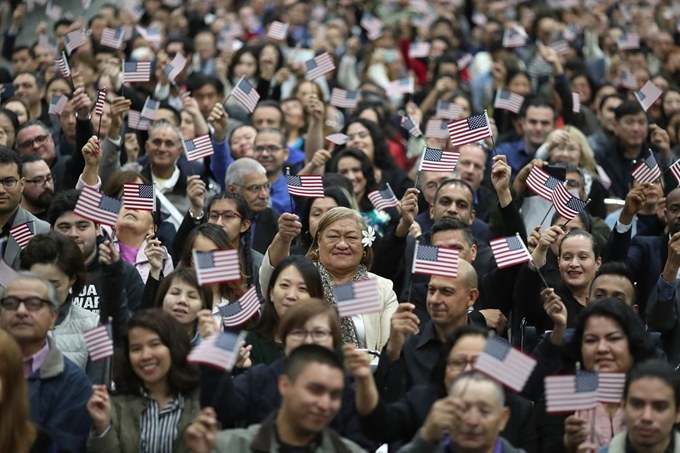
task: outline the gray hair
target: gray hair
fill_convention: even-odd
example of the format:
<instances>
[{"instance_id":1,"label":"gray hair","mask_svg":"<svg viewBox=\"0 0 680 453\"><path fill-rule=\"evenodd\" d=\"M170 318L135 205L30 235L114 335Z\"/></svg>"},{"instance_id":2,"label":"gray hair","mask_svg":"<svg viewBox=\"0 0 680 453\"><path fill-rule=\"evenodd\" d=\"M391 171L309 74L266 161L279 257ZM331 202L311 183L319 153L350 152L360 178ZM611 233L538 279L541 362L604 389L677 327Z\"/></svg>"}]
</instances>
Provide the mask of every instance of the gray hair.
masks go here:
<instances>
[{"instance_id":1,"label":"gray hair","mask_svg":"<svg viewBox=\"0 0 680 453\"><path fill-rule=\"evenodd\" d=\"M259 135L267 133L279 135L281 145L285 147L286 145L286 137L285 133L278 129L270 128L264 128L266 129L262 129L257 132L256 138L256 140Z\"/></svg>"},{"instance_id":2,"label":"gray hair","mask_svg":"<svg viewBox=\"0 0 680 453\"><path fill-rule=\"evenodd\" d=\"M242 186L246 176L255 173L263 175L266 175L266 169L256 160L252 158L244 157L235 161L228 167L225 178L225 188L230 184L237 186Z\"/></svg>"},{"instance_id":3,"label":"gray hair","mask_svg":"<svg viewBox=\"0 0 680 453\"><path fill-rule=\"evenodd\" d=\"M449 390L449 395L452 395L455 388L459 381L466 380L480 382L486 382L491 383L495 390L497 395L497 401L501 409L505 406L505 392L502 386L495 380L477 371L468 371L461 374L455 378ZM463 383L464 388L463 392L465 392L469 383Z\"/></svg>"},{"instance_id":4,"label":"gray hair","mask_svg":"<svg viewBox=\"0 0 680 453\"><path fill-rule=\"evenodd\" d=\"M165 128L169 128L173 130L177 134L179 141L178 145L183 147L183 137L180 129L169 122L163 119L164 120L155 121L150 124L148 131L148 135L147 142L149 141L152 134L156 129Z\"/></svg>"},{"instance_id":5,"label":"gray hair","mask_svg":"<svg viewBox=\"0 0 680 453\"><path fill-rule=\"evenodd\" d=\"M48 299L50 303L50 307L52 311L56 311L60 304L57 297L56 291L54 287L50 281L38 274L34 272L26 271L20 271L17 278L8 286L8 288L12 286L17 282L23 280L37 280L41 282L46 286L48 294ZM2 288L0 291L0 297L4 297L4 294L7 288Z\"/></svg>"}]
</instances>

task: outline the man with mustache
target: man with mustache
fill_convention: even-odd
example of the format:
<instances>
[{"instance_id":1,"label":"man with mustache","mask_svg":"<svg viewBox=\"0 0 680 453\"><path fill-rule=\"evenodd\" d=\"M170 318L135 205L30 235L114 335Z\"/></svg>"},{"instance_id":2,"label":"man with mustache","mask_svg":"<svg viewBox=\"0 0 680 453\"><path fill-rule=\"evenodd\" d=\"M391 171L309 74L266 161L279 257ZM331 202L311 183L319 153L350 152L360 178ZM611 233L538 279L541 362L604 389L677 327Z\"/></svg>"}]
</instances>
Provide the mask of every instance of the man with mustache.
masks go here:
<instances>
[{"instance_id":1,"label":"man with mustache","mask_svg":"<svg viewBox=\"0 0 680 453\"><path fill-rule=\"evenodd\" d=\"M456 378L449 391L449 396L436 402L433 406L422 428L410 443L400 449L399 453L423 452L440 453L451 451L458 453L469 453L492 452L507 453L524 452L514 447L499 435L507 423L510 415L510 410L505 405L505 394L501 385L492 379L478 372L465 372Z\"/></svg>"},{"instance_id":2,"label":"man with mustache","mask_svg":"<svg viewBox=\"0 0 680 453\"><path fill-rule=\"evenodd\" d=\"M21 159L23 169L23 173L26 180L21 203L21 207L41 220L47 221L47 212L54 195L54 180L50 168L43 159L36 155L24 155Z\"/></svg>"}]
</instances>

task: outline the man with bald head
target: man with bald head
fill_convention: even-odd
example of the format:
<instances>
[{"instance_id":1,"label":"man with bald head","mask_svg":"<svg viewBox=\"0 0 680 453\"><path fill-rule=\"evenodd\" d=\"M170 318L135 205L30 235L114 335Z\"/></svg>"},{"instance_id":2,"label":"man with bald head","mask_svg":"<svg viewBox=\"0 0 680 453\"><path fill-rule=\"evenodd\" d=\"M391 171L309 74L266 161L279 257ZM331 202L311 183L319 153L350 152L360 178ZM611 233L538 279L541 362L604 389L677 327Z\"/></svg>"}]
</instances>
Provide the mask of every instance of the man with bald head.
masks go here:
<instances>
[{"instance_id":1,"label":"man with bald head","mask_svg":"<svg viewBox=\"0 0 680 453\"><path fill-rule=\"evenodd\" d=\"M390 401L397 398L413 386L428 382L432 369L436 363L442 346L451 332L458 327L474 322L468 313L479 295L477 273L468 261L461 259L458 264L457 279L432 275L428 287L426 305L430 320L421 324L417 315L413 313L415 305L407 302L400 305L391 319L391 327L389 340L381 353L378 368L375 374L376 383L381 392Z\"/></svg>"}]
</instances>

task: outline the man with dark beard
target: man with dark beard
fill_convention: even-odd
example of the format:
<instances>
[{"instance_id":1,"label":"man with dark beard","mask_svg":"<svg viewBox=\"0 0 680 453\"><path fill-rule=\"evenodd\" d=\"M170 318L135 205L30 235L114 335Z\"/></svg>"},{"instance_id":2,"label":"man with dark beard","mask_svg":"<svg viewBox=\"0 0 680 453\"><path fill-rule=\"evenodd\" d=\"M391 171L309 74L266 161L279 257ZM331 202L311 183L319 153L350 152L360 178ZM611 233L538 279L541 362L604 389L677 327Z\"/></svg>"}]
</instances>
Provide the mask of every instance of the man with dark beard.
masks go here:
<instances>
[{"instance_id":1,"label":"man with dark beard","mask_svg":"<svg viewBox=\"0 0 680 453\"><path fill-rule=\"evenodd\" d=\"M41 220L47 221L47 212L54 195L54 180L50 169L46 162L37 155L24 155L21 159L23 173L26 180L21 203L21 207Z\"/></svg>"}]
</instances>

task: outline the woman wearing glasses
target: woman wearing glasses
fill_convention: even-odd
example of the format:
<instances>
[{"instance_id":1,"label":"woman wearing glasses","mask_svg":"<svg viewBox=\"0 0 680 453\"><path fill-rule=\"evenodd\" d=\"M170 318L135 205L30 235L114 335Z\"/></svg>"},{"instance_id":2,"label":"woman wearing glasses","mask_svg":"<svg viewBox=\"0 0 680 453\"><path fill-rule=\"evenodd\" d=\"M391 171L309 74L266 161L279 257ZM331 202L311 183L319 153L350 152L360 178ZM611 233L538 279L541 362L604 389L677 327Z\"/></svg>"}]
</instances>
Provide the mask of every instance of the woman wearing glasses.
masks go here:
<instances>
[{"instance_id":1,"label":"woman wearing glasses","mask_svg":"<svg viewBox=\"0 0 680 453\"><path fill-rule=\"evenodd\" d=\"M267 365L263 364L255 365L243 372L234 376L211 367L200 366L201 407L213 407L223 428L233 427L236 423L245 423L245 427L261 422L281 406L281 397L278 391L277 381L286 366L286 357L296 348L304 344L315 344L334 350L339 349L342 339L340 321L335 309L323 300L317 299L305 299L300 301L288 309L280 320L278 335L282 342L285 356ZM330 425L338 434L374 451L377 446L366 440L360 428L354 405L354 390L350 376L346 375L342 397L342 408Z\"/></svg>"},{"instance_id":2,"label":"woman wearing glasses","mask_svg":"<svg viewBox=\"0 0 680 453\"><path fill-rule=\"evenodd\" d=\"M488 330L474 325L459 327L451 334L442 348L440 355L431 375L430 382L415 386L394 403L387 403L380 397L371 371L367 354L350 346L344 347L346 369L357 381L355 399L356 409L360 416L363 430L373 440L382 443L400 442L408 443L424 423L434 403L448 395L448 391L456 377L462 373L471 370L477 358L483 351L487 341ZM510 408L511 414L507 424L500 434L514 446L530 453L537 452L538 442L534 426L533 407L532 402L506 389L505 405Z\"/></svg>"}]
</instances>

